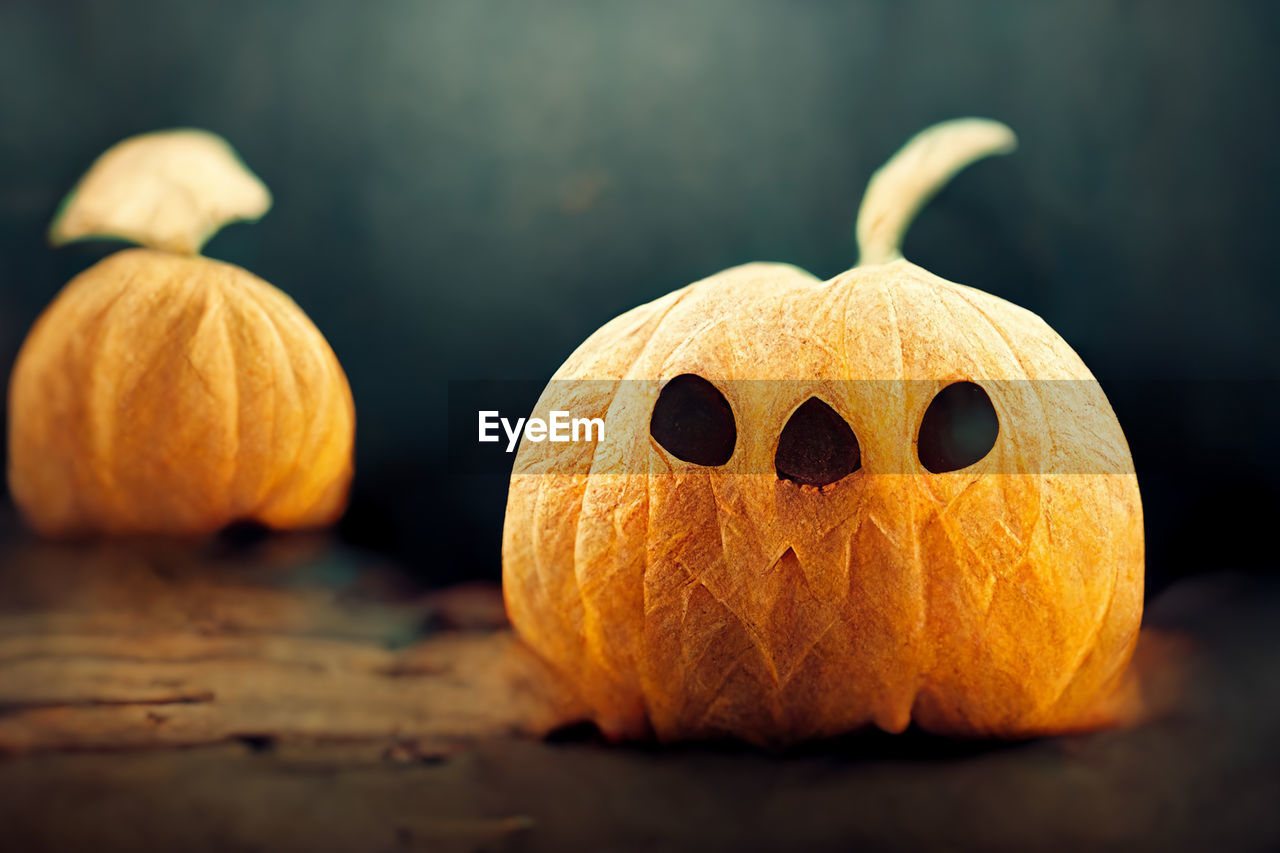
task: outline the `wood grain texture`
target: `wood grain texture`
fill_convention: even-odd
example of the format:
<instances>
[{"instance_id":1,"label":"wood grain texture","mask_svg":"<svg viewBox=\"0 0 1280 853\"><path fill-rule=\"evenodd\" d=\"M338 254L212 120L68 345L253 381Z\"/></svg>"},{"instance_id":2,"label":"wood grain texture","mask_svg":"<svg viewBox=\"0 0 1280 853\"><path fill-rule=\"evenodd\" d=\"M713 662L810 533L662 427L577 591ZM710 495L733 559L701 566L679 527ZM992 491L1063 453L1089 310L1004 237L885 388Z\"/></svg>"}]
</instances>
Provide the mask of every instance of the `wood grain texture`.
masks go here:
<instances>
[{"instance_id":1,"label":"wood grain texture","mask_svg":"<svg viewBox=\"0 0 1280 853\"><path fill-rule=\"evenodd\" d=\"M529 737L564 709L549 697L538 666L513 656L490 589L472 587L422 595L393 571L318 539L287 537L224 552L181 545L46 546L28 543L0 549L1 717L7 754L0 755L0 836L9 850L343 851L792 850L1276 849L1280 839L1273 803L1280 797L1277 660L1280 588L1237 578L1208 579L1171 590L1148 609L1151 627L1181 636L1189 693L1173 712L1129 730L1011 743L868 732L779 754L729 745L615 747L590 734ZM170 725L184 736L145 735Z\"/></svg>"},{"instance_id":2,"label":"wood grain texture","mask_svg":"<svg viewBox=\"0 0 1280 853\"><path fill-rule=\"evenodd\" d=\"M0 752L19 753L56 749L128 749L187 746L240 739L365 743L371 749L428 755L478 737L515 733L541 733L573 716L573 702L555 679L506 629L496 587L461 588L434 595L405 594L393 574L311 538L266 541L251 557L179 542L56 545L28 542L9 548L0 577Z\"/></svg>"}]
</instances>

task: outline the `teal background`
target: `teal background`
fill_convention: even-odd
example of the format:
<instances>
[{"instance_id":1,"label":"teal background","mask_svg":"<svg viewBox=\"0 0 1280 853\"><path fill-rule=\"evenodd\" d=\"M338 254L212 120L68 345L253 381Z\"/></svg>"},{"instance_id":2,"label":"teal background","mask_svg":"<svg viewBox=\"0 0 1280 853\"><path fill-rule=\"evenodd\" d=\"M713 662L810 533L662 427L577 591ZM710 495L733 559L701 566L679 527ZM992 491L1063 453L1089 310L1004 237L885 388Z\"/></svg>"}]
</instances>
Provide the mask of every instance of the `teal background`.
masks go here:
<instances>
[{"instance_id":1,"label":"teal background","mask_svg":"<svg viewBox=\"0 0 1280 853\"><path fill-rule=\"evenodd\" d=\"M897 2L494 2L5 2L0 3L0 370L7 372L26 329L63 283L112 248L95 244L50 251L43 232L60 198L99 152L131 133L191 124L224 134L272 189L277 205L260 224L232 226L207 245L208 255L240 264L292 294L329 338L348 372L358 405L358 477L343 536L404 560L429 581L498 576L504 478L448 470L445 406L450 379L544 380L592 330L622 311L732 264L756 259L794 262L825 278L854 263L853 216L869 173L916 130L943 118L971 114L1001 118L1020 134L1020 152L967 170L921 216L905 244L908 258L943 276L982 288L1038 312L1078 350L1112 394L1144 480L1153 585L1215 567L1270 569L1274 559L1252 544L1277 511L1278 288L1280 9L1275 3L1095 0L1055 3L901 0Z\"/></svg>"}]
</instances>

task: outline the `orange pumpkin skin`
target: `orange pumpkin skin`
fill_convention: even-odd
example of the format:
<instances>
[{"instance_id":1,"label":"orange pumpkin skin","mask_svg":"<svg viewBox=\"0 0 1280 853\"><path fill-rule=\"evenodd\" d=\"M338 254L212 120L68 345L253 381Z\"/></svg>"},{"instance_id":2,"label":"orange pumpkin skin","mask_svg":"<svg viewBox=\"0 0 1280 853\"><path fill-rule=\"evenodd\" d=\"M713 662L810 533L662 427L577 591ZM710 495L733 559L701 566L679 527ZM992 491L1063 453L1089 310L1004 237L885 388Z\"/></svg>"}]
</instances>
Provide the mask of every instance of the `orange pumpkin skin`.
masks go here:
<instances>
[{"instance_id":1,"label":"orange pumpkin skin","mask_svg":"<svg viewBox=\"0 0 1280 853\"><path fill-rule=\"evenodd\" d=\"M344 509L353 467L354 406L346 378L328 343L296 304L276 288L238 267L205 258L132 248L113 254L71 280L40 317L18 354L9 389L9 485L18 509L37 532L57 536L102 533L202 534L242 519L278 528L311 527L332 522Z\"/></svg>"},{"instance_id":2,"label":"orange pumpkin skin","mask_svg":"<svg viewBox=\"0 0 1280 853\"><path fill-rule=\"evenodd\" d=\"M604 418L606 439L598 444L522 443L511 480L504 533L504 593L511 621L526 643L573 678L603 731L615 739L653 734L662 740L730 736L768 745L839 734L870 724L898 733L913 720L924 729L947 734L1016 737L1103 725L1135 644L1142 612L1143 546L1141 502L1126 440L1105 397L1080 359L1040 317L993 296L950 282L900 259L860 266L825 282L784 264L736 267L625 313L593 334L558 371L534 411ZM732 408L738 434L730 461L716 468L679 460L650 436L649 419L664 383L691 373L714 383ZM923 415L936 392L961 379L984 387L1001 424L994 448L981 461L960 470L934 475L921 466L915 444ZM813 396L830 405L857 435L863 467L820 490L772 474L779 435L796 409Z\"/></svg>"}]
</instances>

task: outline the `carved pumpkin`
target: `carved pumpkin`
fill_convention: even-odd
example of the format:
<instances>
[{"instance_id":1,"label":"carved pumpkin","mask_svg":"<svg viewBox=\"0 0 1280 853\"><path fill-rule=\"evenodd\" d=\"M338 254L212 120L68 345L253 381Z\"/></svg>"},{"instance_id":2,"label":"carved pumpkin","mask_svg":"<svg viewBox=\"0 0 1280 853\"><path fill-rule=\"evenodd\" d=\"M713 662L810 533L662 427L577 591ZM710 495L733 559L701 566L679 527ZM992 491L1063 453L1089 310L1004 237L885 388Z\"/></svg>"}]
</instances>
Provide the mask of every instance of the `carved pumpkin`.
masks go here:
<instances>
[{"instance_id":1,"label":"carved pumpkin","mask_svg":"<svg viewBox=\"0 0 1280 853\"><path fill-rule=\"evenodd\" d=\"M904 260L897 249L910 218L949 176L976 158L1013 149L1013 133L996 122L967 118L922 132L872 178L858 217L860 265L825 282L789 265L752 264L727 270L625 313L594 333L555 374L536 409L605 419L605 439L597 443L522 443L511 479L504 534L504 592L510 618L525 642L573 679L605 734L617 738L654 735L663 740L726 736L773 744L841 733L869 724L897 733L912 721L933 732L983 736L1017 736L1088 728L1109 722L1138 632L1142 606L1143 546L1141 503L1126 441L1106 398L1081 360L1041 318L992 295L944 280Z\"/></svg>"},{"instance_id":2,"label":"carved pumpkin","mask_svg":"<svg viewBox=\"0 0 1280 853\"><path fill-rule=\"evenodd\" d=\"M268 192L221 138L200 131L184 130L149 134L125 140L101 156L68 199L50 231L54 244L92 236L121 237L150 246L114 253L73 279L39 318L18 354L9 389L9 488L18 507L31 526L48 535L103 533L206 534L241 519L279 528L309 527L331 522L344 510L352 469L354 410L348 382L328 343L296 304L273 286L238 267L197 255L204 242L226 221L260 217L271 205Z\"/></svg>"}]
</instances>

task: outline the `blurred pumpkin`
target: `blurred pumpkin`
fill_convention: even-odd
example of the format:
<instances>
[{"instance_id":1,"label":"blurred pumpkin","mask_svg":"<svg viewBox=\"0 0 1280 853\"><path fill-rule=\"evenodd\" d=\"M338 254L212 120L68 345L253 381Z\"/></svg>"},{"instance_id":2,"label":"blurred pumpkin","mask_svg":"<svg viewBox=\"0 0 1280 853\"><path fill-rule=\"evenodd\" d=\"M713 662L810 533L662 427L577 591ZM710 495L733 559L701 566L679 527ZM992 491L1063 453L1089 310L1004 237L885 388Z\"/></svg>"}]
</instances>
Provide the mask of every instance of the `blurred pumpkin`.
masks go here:
<instances>
[{"instance_id":1,"label":"blurred pumpkin","mask_svg":"<svg viewBox=\"0 0 1280 853\"><path fill-rule=\"evenodd\" d=\"M1104 395L1079 357L1041 318L992 295L941 279L900 257L900 240L916 210L955 172L978 157L1013 150L1013 132L991 120L963 119L932 127L909 142L870 182L858 219L860 265L825 282L789 265L752 264L727 270L623 314L593 334L556 373L534 411L605 419L605 439L592 444L522 442L511 479L504 531L504 594L510 618L525 642L573 679L607 736L676 739L730 736L768 745L838 734L869 724L897 733L913 721L926 730L961 735L1011 737L1096 727L1117 718L1123 674L1137 639L1142 607L1143 539L1140 497L1125 437Z\"/></svg>"},{"instance_id":2,"label":"blurred pumpkin","mask_svg":"<svg viewBox=\"0 0 1280 853\"><path fill-rule=\"evenodd\" d=\"M9 489L29 525L44 534L131 533L201 534L247 519L278 529L329 524L342 513L353 468L354 406L345 374L323 336L290 297L245 270L198 255L205 241L229 220L258 218L271 206L268 192L223 139L200 130L175 130L127 138L100 157L64 204L49 233L54 244L90 237L117 237L148 246L114 253L74 278L38 319L19 352L9 387Z\"/></svg>"}]
</instances>

